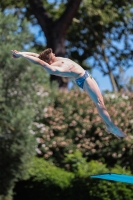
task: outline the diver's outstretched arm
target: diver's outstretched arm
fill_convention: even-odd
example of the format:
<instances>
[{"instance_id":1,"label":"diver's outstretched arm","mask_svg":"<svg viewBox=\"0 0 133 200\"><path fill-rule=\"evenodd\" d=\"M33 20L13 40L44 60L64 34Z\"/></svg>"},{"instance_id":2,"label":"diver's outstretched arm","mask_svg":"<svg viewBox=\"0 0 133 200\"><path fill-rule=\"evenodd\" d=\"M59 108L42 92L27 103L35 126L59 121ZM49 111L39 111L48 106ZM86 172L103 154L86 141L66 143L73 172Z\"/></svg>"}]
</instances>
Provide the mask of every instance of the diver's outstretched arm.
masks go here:
<instances>
[{"instance_id":1,"label":"diver's outstretched arm","mask_svg":"<svg viewBox=\"0 0 133 200\"><path fill-rule=\"evenodd\" d=\"M25 54L26 55L37 57L39 57L39 54L31 52L23 52L22 51L23 55Z\"/></svg>"},{"instance_id":2,"label":"diver's outstretched arm","mask_svg":"<svg viewBox=\"0 0 133 200\"><path fill-rule=\"evenodd\" d=\"M12 50L12 54L13 58L17 58L22 57L26 59L35 64L40 65L50 74L58 75L59 70L61 72L63 72L63 68L57 66L51 65L50 65L46 62L42 60L37 57L26 54L22 52L20 52L16 50Z\"/></svg>"},{"instance_id":3,"label":"diver's outstretched arm","mask_svg":"<svg viewBox=\"0 0 133 200\"><path fill-rule=\"evenodd\" d=\"M27 55L37 57L38 59L39 55L39 54L31 52L19 52L20 53L24 54L23 55ZM12 52L13 58L19 58L21 55L18 55L18 52L17 50L11 50ZM13 53L14 52L15 53L17 53L16 57Z\"/></svg>"}]
</instances>

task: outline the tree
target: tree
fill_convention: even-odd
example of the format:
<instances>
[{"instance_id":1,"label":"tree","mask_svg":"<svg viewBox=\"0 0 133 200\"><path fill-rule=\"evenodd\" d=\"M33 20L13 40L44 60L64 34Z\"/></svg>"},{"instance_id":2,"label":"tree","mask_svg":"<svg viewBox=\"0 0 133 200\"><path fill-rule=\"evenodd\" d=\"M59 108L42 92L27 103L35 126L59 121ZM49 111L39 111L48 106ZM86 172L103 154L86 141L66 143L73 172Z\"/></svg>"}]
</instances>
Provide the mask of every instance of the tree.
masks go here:
<instances>
[{"instance_id":1,"label":"tree","mask_svg":"<svg viewBox=\"0 0 133 200\"><path fill-rule=\"evenodd\" d=\"M128 90L129 88L129 91L132 91L133 93L133 77L131 77L128 84L127 85Z\"/></svg>"},{"instance_id":2,"label":"tree","mask_svg":"<svg viewBox=\"0 0 133 200\"><path fill-rule=\"evenodd\" d=\"M132 36L133 29L132 24L133 14L131 9L133 5L133 1L126 2L124 1L119 2L117 1L97 1L85 0L85 5L81 5L79 11L76 16L78 20L73 23L69 30L67 35L68 43L68 47L69 47L67 52L70 57L74 57L76 59L79 57L84 60L92 56L93 58L93 67L97 68L101 71L104 76L108 75L112 84L113 91L119 91L121 88L121 86L117 80L119 76L119 69L121 66L125 70L132 66L132 56L133 52L132 43ZM73 35L72 32L77 33ZM80 23L80 26L76 25Z\"/></svg>"},{"instance_id":3,"label":"tree","mask_svg":"<svg viewBox=\"0 0 133 200\"><path fill-rule=\"evenodd\" d=\"M36 106L41 100L40 96L37 95L37 89L39 93L39 91L43 82L43 79L48 79L42 71L43 69L39 68L31 67L27 65L27 61L22 61L21 59L15 60L11 57L11 49L19 48L24 49L28 45L32 44L33 35L29 34L28 25L25 19L20 25L20 20L19 20L11 15L5 15L0 12L0 53L0 199L5 199L3 198L11 199L12 190L16 181L21 178L25 178L27 176L27 172L28 162L35 153L36 143L34 136L30 133L32 129L33 120L38 109L36 109ZM43 99L46 105L45 97L43 97Z\"/></svg>"}]
</instances>

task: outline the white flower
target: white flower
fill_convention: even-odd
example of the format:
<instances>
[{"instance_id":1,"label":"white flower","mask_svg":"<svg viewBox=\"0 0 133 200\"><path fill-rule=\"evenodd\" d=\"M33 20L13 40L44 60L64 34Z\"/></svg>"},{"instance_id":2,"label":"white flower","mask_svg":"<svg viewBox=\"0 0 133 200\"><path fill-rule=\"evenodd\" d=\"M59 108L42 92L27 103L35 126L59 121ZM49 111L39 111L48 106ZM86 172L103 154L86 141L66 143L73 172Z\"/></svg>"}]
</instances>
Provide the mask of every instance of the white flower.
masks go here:
<instances>
[{"instance_id":1,"label":"white flower","mask_svg":"<svg viewBox=\"0 0 133 200\"><path fill-rule=\"evenodd\" d=\"M38 154L42 154L42 152L37 148L36 147L36 151Z\"/></svg>"},{"instance_id":2,"label":"white flower","mask_svg":"<svg viewBox=\"0 0 133 200\"><path fill-rule=\"evenodd\" d=\"M123 94L122 93L122 98L127 100L128 98L129 100L129 97Z\"/></svg>"},{"instance_id":3,"label":"white flower","mask_svg":"<svg viewBox=\"0 0 133 200\"><path fill-rule=\"evenodd\" d=\"M132 119L128 122L133 123L133 119Z\"/></svg>"}]
</instances>

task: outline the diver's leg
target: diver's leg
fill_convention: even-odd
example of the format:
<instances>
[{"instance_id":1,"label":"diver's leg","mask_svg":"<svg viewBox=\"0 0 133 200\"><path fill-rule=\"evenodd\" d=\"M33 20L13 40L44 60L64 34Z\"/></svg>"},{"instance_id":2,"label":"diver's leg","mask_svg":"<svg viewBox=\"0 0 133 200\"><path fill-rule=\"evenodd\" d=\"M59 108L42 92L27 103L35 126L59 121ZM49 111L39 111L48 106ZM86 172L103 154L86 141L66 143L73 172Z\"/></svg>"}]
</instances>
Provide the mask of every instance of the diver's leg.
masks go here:
<instances>
[{"instance_id":1,"label":"diver's leg","mask_svg":"<svg viewBox=\"0 0 133 200\"><path fill-rule=\"evenodd\" d=\"M105 123L107 132L110 132L114 134L119 137L125 137L125 134L116 126L115 126L110 117L108 112L107 111L106 107L105 107L103 98L99 88L96 82L93 78L89 77L85 80L84 85L84 89L88 94L95 104L97 108L99 114L104 122Z\"/></svg>"}]
</instances>

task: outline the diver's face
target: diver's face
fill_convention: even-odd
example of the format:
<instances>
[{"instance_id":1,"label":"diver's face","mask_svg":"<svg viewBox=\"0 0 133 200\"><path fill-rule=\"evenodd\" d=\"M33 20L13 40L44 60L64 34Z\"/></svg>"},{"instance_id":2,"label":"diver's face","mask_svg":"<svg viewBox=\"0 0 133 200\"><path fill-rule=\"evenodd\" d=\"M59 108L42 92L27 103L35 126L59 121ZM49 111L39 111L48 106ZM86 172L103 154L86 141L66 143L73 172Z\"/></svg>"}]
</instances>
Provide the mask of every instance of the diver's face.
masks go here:
<instances>
[{"instance_id":1,"label":"diver's face","mask_svg":"<svg viewBox=\"0 0 133 200\"><path fill-rule=\"evenodd\" d=\"M51 53L50 56L50 62L48 63L52 64L55 60L55 58L56 58L54 53Z\"/></svg>"}]
</instances>

